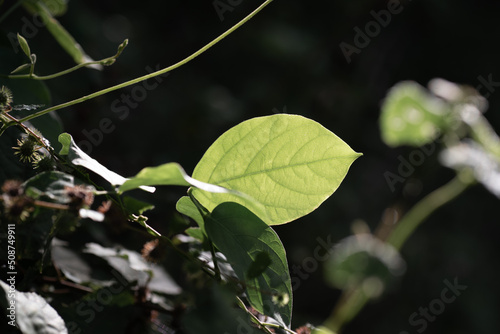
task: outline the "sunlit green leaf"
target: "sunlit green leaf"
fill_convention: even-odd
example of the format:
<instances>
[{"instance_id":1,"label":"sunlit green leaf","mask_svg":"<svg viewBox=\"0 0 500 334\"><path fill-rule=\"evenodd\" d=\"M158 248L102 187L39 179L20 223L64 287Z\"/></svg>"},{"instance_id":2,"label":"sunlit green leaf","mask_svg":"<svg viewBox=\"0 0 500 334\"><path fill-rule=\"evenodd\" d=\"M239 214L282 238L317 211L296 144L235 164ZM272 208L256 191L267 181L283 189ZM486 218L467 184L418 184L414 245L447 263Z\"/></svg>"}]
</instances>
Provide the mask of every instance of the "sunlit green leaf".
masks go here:
<instances>
[{"instance_id":1,"label":"sunlit green leaf","mask_svg":"<svg viewBox=\"0 0 500 334\"><path fill-rule=\"evenodd\" d=\"M245 199L229 194L212 194L196 189L192 190L194 197L209 210L213 210L218 204L228 201L237 202L249 208L267 223L271 225L286 223L312 212L338 188L353 161L361 155L353 151L344 141L315 121L296 115L281 114L250 119L232 128L217 139L207 151L194 170L193 177L198 180L243 192L262 205L256 209Z\"/></svg>"},{"instance_id":2,"label":"sunlit green leaf","mask_svg":"<svg viewBox=\"0 0 500 334\"><path fill-rule=\"evenodd\" d=\"M201 228L198 228L192 227L187 229L186 229L185 233L190 236L196 239L201 242L203 242L205 239L204 233Z\"/></svg>"},{"instance_id":3,"label":"sunlit green leaf","mask_svg":"<svg viewBox=\"0 0 500 334\"><path fill-rule=\"evenodd\" d=\"M212 193L228 193L247 201L248 205L253 207L260 208L259 204L253 200L247 195L236 190L232 190L222 187L197 180L187 175L186 173L180 165L176 163L167 163L159 166L143 168L137 175L123 182L119 189L120 192L124 192L136 188L142 188L153 185L192 186Z\"/></svg>"},{"instance_id":4,"label":"sunlit green leaf","mask_svg":"<svg viewBox=\"0 0 500 334\"><path fill-rule=\"evenodd\" d=\"M189 186L189 183L185 179L185 173L180 165L176 163L168 163L154 167L148 167L143 169L135 176L125 182L120 186L119 191L123 192L143 186L156 185L168 185Z\"/></svg>"},{"instance_id":5,"label":"sunlit green leaf","mask_svg":"<svg viewBox=\"0 0 500 334\"><path fill-rule=\"evenodd\" d=\"M272 228L265 223L258 217L242 205L230 201L219 205L205 219L205 228L209 238L226 257L238 277L244 284L250 304L258 311L279 321L285 326L289 326L291 321L292 307L292 297L291 280L289 274L285 251L279 238ZM255 268L256 261L262 272L258 276L254 277L256 273ZM262 253L266 253L268 258L262 261Z\"/></svg>"},{"instance_id":6,"label":"sunlit green leaf","mask_svg":"<svg viewBox=\"0 0 500 334\"><path fill-rule=\"evenodd\" d=\"M446 104L441 100L427 92L424 88L414 82L402 82L393 87L389 92L384 102L380 119L381 134L384 141L387 145L394 146L404 145L421 146L434 140L446 124L446 116L449 110Z\"/></svg>"}]
</instances>

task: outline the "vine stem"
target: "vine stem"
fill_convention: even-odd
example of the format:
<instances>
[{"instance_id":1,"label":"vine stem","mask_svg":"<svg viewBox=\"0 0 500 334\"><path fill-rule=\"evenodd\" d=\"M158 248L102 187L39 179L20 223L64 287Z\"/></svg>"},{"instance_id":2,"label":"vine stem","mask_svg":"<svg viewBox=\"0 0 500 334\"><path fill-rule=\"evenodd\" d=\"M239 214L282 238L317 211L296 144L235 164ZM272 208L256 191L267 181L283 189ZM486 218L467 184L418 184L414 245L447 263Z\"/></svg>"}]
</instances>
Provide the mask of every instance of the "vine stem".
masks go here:
<instances>
[{"instance_id":1,"label":"vine stem","mask_svg":"<svg viewBox=\"0 0 500 334\"><path fill-rule=\"evenodd\" d=\"M448 183L435 190L422 199L408 211L391 233L387 239L386 242L399 250L410 236L420 224L426 220L430 215L438 209L456 198L475 182L471 174L467 172L464 172L459 174ZM325 321L324 326L336 333L340 331L341 327L354 318L363 308L369 299L359 286L358 288L343 293L338 304L333 311L331 316Z\"/></svg>"},{"instance_id":2,"label":"vine stem","mask_svg":"<svg viewBox=\"0 0 500 334\"><path fill-rule=\"evenodd\" d=\"M125 82L99 91L74 100L51 107L32 114L20 119L19 122L25 122L41 116L53 111L72 106L105 94L143 81L169 72L187 63L194 59L206 51L229 35L248 21L270 3L274 0L267 0L251 13L244 18L225 32L203 47L186 58L170 66L160 70Z\"/></svg>"},{"instance_id":3,"label":"vine stem","mask_svg":"<svg viewBox=\"0 0 500 334\"><path fill-rule=\"evenodd\" d=\"M236 299L237 302L240 307L241 308L250 316L253 322L260 326L260 328L264 330L266 333L271 334L273 333L251 312L249 311L244 303L241 299L241 298L237 296Z\"/></svg>"},{"instance_id":4,"label":"vine stem","mask_svg":"<svg viewBox=\"0 0 500 334\"><path fill-rule=\"evenodd\" d=\"M44 80L48 80L56 78L63 75L68 74L81 68L92 65L111 66L121 54L128 44L128 39L125 39L119 46L117 51L115 55L99 60L95 61L91 61L79 64L70 68L50 75L40 76L33 73L34 69L34 63L30 64L32 65L29 74L15 75L4 76L10 79L21 79Z\"/></svg>"},{"instance_id":5,"label":"vine stem","mask_svg":"<svg viewBox=\"0 0 500 334\"><path fill-rule=\"evenodd\" d=\"M398 250L401 248L404 243L419 225L424 221L435 211L442 206L453 200L466 190L471 185L474 183L474 177L467 172L463 172L458 175L448 183L442 186L431 193L418 202L400 221L389 236L386 242Z\"/></svg>"}]
</instances>

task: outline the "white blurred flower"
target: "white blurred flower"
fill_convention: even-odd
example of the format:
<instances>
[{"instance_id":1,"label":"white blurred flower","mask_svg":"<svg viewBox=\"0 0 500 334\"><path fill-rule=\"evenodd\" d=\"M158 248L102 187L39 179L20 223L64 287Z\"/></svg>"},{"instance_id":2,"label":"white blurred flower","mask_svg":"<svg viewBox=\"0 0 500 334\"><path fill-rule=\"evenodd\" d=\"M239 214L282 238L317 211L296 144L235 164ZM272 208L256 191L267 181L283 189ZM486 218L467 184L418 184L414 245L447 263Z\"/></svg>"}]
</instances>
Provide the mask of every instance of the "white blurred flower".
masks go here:
<instances>
[{"instance_id":1,"label":"white blurred flower","mask_svg":"<svg viewBox=\"0 0 500 334\"><path fill-rule=\"evenodd\" d=\"M442 164L448 167L456 169L471 168L476 179L484 185L491 193L500 198L500 165L493 155L484 150L480 145L472 141L464 142L447 149L442 152L440 157Z\"/></svg>"}]
</instances>

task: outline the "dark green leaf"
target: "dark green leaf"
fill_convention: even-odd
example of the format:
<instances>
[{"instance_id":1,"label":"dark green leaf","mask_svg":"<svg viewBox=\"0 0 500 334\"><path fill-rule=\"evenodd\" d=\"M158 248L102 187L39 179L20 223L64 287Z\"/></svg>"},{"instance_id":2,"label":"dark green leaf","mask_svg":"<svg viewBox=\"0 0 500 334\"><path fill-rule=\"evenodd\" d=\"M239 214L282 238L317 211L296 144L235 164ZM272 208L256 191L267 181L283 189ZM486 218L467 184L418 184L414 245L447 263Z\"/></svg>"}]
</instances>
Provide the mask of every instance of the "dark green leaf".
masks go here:
<instances>
[{"instance_id":1,"label":"dark green leaf","mask_svg":"<svg viewBox=\"0 0 500 334\"><path fill-rule=\"evenodd\" d=\"M285 251L279 238L272 228L265 223L258 217L242 205L230 202L219 204L205 219L205 228L209 238L226 257L238 277L244 284L250 304L258 311L275 319L285 326L290 326L292 311L292 297L291 280L289 274ZM249 270L253 275L256 261L259 267L263 265L262 252L267 253L271 262L258 277L248 277Z\"/></svg>"},{"instance_id":2,"label":"dark green leaf","mask_svg":"<svg viewBox=\"0 0 500 334\"><path fill-rule=\"evenodd\" d=\"M270 257L268 253L264 251L263 251L256 254L255 258L248 269L247 274L247 278L252 279L257 277L263 273L266 269L272 262Z\"/></svg>"},{"instance_id":3,"label":"dark green leaf","mask_svg":"<svg viewBox=\"0 0 500 334\"><path fill-rule=\"evenodd\" d=\"M154 205L136 199L128 196L124 196L122 200L123 200L123 204L126 209L131 213L136 214L142 214L146 211L154 209Z\"/></svg>"},{"instance_id":4,"label":"dark green leaf","mask_svg":"<svg viewBox=\"0 0 500 334\"><path fill-rule=\"evenodd\" d=\"M156 185L168 185L189 186L189 183L185 179L186 174L180 165L176 163L168 163L155 167L148 167L143 169L135 176L126 181L120 186L119 191L123 192L143 186Z\"/></svg>"},{"instance_id":5,"label":"dark green leaf","mask_svg":"<svg viewBox=\"0 0 500 334\"><path fill-rule=\"evenodd\" d=\"M185 233L190 236L198 240L198 241L202 242L205 240L205 236L203 230L200 228L195 228L194 227L186 229Z\"/></svg>"},{"instance_id":6,"label":"dark green leaf","mask_svg":"<svg viewBox=\"0 0 500 334\"><path fill-rule=\"evenodd\" d=\"M117 281L116 276L112 275L109 266L103 264L102 260L99 267L96 265L96 261L92 262L88 255L82 254L77 250L72 249L64 242L58 239L53 239L52 242L51 254L53 263L62 271L65 277L76 283L91 283L97 286L109 286Z\"/></svg>"},{"instance_id":7,"label":"dark green leaf","mask_svg":"<svg viewBox=\"0 0 500 334\"><path fill-rule=\"evenodd\" d=\"M34 198L43 197L59 203L68 203L70 200L65 189L68 187L72 187L75 185L73 176L59 171L54 171L52 172L43 172L31 178L24 183L27 193Z\"/></svg>"},{"instance_id":8,"label":"dark green leaf","mask_svg":"<svg viewBox=\"0 0 500 334\"><path fill-rule=\"evenodd\" d=\"M203 229L204 225L203 217L196 206L191 199L187 196L184 196L180 198L176 204L176 208L178 212L187 216L194 220L198 225L199 226Z\"/></svg>"}]
</instances>

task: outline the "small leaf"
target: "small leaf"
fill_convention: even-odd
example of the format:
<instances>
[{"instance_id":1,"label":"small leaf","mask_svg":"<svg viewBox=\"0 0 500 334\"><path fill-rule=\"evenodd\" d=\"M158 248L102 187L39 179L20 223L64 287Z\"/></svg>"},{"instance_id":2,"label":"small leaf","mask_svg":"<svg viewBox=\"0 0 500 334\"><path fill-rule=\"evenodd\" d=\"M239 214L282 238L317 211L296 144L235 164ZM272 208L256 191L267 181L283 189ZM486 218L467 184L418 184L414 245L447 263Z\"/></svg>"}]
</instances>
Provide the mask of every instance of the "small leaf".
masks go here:
<instances>
[{"instance_id":1,"label":"small leaf","mask_svg":"<svg viewBox=\"0 0 500 334\"><path fill-rule=\"evenodd\" d=\"M71 35L55 18L53 12L41 1L30 1L30 3L25 5L31 12L40 16L46 27L60 45L73 59L78 64L80 64L92 61L92 59L86 54L82 48ZM88 67L100 70L103 67L99 65L92 65ZM54 8L54 12L58 14L60 10Z\"/></svg>"},{"instance_id":2,"label":"small leaf","mask_svg":"<svg viewBox=\"0 0 500 334\"><path fill-rule=\"evenodd\" d=\"M421 86L414 82L402 82L393 87L389 92L384 102L380 119L380 125L382 138L387 145L392 146L406 145L421 146L434 140L444 128L447 122L446 115L450 112L446 103L429 93Z\"/></svg>"},{"instance_id":3,"label":"small leaf","mask_svg":"<svg viewBox=\"0 0 500 334\"><path fill-rule=\"evenodd\" d=\"M30 292L24 293L16 290L12 291L7 284L0 280L0 287L4 290L5 294L15 294L15 298L11 299L11 301L15 301L14 307L15 311L15 321L22 333L31 334L41 333L50 334L63 334L68 333L64 320L59 315L45 300L45 299L35 293Z\"/></svg>"},{"instance_id":4,"label":"small leaf","mask_svg":"<svg viewBox=\"0 0 500 334\"><path fill-rule=\"evenodd\" d=\"M208 236L219 250L225 255L238 277L244 284L250 304L261 313L277 320L284 326L290 327L292 308L292 297L291 280L289 274L285 251L279 238L272 228L265 223L258 217L242 205L230 201L217 206L210 215L205 217L205 228ZM263 263L267 264L261 274L256 277L250 277L257 272L253 270L256 262L260 270ZM262 253L266 253L268 258L263 260ZM248 276L249 271L252 275Z\"/></svg>"},{"instance_id":5,"label":"small leaf","mask_svg":"<svg viewBox=\"0 0 500 334\"><path fill-rule=\"evenodd\" d=\"M187 175L181 166L176 163L168 163L154 167L147 167L143 169L135 176L129 179L120 186L119 191L123 192L140 187L156 185L192 186L208 192L219 193L230 193L237 197L247 200L250 205L256 205L254 201L246 195L237 191L228 189L215 185L196 180Z\"/></svg>"},{"instance_id":6,"label":"small leaf","mask_svg":"<svg viewBox=\"0 0 500 334\"><path fill-rule=\"evenodd\" d=\"M154 205L136 199L128 196L123 196L122 203L123 201L123 205L129 212L140 215L147 211L154 209Z\"/></svg>"},{"instance_id":7,"label":"small leaf","mask_svg":"<svg viewBox=\"0 0 500 334\"><path fill-rule=\"evenodd\" d=\"M185 172L179 164L175 163L168 163L155 167L148 167L143 169L135 176L126 181L120 186L119 191L123 192L143 186L154 185L166 185L189 186L189 183L184 179Z\"/></svg>"},{"instance_id":8,"label":"small leaf","mask_svg":"<svg viewBox=\"0 0 500 334\"><path fill-rule=\"evenodd\" d=\"M89 156L78 147L71 136L67 133L62 133L58 139L63 146L59 153L62 155L67 155L69 160L72 164L84 167L94 172L102 177L113 185L122 185L127 179L101 165L98 161L94 159ZM149 192L153 192L156 190L152 187L139 187L142 189Z\"/></svg>"},{"instance_id":9,"label":"small leaf","mask_svg":"<svg viewBox=\"0 0 500 334\"><path fill-rule=\"evenodd\" d=\"M315 121L296 115L281 114L250 119L228 130L213 143L197 165L193 173L195 179L245 193L261 205L259 209L243 198L239 198L230 194L210 194L197 189L192 190L194 197L209 210L213 210L218 204L228 201L237 202L249 208L269 225L284 224L310 213L335 192L346 175L350 166L361 154L354 152L344 141Z\"/></svg>"},{"instance_id":10,"label":"small leaf","mask_svg":"<svg viewBox=\"0 0 500 334\"><path fill-rule=\"evenodd\" d=\"M204 225L203 217L196 206L191 199L187 196L184 196L180 198L176 204L176 209L178 212L187 216L194 220L202 229Z\"/></svg>"},{"instance_id":11,"label":"small leaf","mask_svg":"<svg viewBox=\"0 0 500 334\"><path fill-rule=\"evenodd\" d=\"M30 58L31 57L31 53L30 48L27 41L23 36L18 33L17 36L18 41L22 49L26 56Z\"/></svg>"},{"instance_id":12,"label":"small leaf","mask_svg":"<svg viewBox=\"0 0 500 334\"><path fill-rule=\"evenodd\" d=\"M115 56L115 58L119 57L124 50L128 45L129 41L128 39L125 39L119 46L117 50L117 52Z\"/></svg>"},{"instance_id":13,"label":"small leaf","mask_svg":"<svg viewBox=\"0 0 500 334\"><path fill-rule=\"evenodd\" d=\"M31 63L28 63L21 65L12 71L10 74L14 74L22 71L26 69L28 69L32 66Z\"/></svg>"}]
</instances>

